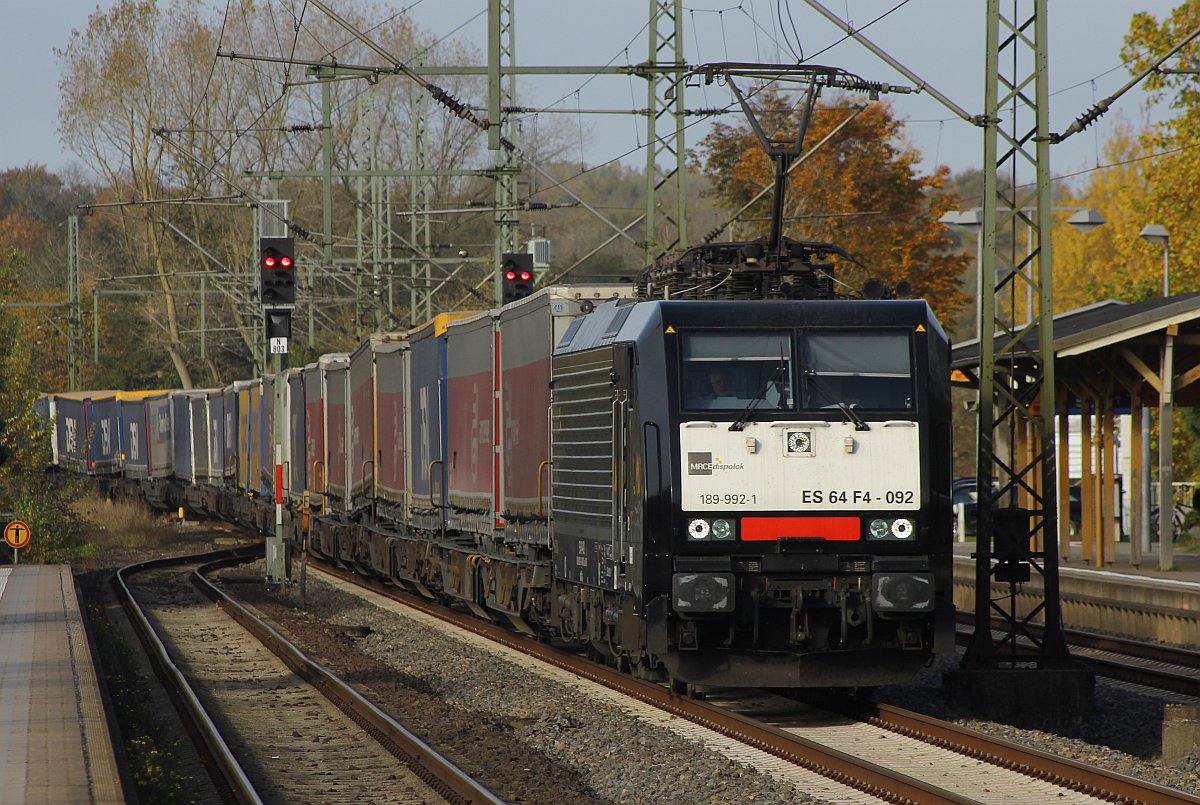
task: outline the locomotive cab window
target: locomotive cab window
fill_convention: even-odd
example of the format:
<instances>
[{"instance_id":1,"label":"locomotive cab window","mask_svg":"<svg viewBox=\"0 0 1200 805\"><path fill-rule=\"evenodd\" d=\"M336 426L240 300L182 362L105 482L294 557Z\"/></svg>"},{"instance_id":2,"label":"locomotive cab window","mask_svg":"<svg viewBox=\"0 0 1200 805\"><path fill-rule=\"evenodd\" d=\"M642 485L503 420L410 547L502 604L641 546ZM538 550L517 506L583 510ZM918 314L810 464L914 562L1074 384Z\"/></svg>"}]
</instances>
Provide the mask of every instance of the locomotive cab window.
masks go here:
<instances>
[{"instance_id":1,"label":"locomotive cab window","mask_svg":"<svg viewBox=\"0 0 1200 805\"><path fill-rule=\"evenodd\" d=\"M812 410L843 405L871 410L913 410L912 360L908 332L898 331L871 333L810 332L801 336L801 384L800 397L801 407Z\"/></svg>"},{"instance_id":2,"label":"locomotive cab window","mask_svg":"<svg viewBox=\"0 0 1200 805\"><path fill-rule=\"evenodd\" d=\"M682 333L681 342L681 384L684 409L694 410L718 410L741 411L757 399L759 409L792 408L792 341L790 332L755 331Z\"/></svg>"}]
</instances>

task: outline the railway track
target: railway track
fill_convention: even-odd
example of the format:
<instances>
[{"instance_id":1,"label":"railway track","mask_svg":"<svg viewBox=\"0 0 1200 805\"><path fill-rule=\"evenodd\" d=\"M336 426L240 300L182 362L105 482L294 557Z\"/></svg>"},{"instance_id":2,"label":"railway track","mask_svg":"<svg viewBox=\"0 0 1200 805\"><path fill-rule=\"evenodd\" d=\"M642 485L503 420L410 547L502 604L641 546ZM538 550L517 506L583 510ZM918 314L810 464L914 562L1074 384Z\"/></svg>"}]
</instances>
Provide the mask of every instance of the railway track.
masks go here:
<instances>
[{"instance_id":1,"label":"railway track","mask_svg":"<svg viewBox=\"0 0 1200 805\"><path fill-rule=\"evenodd\" d=\"M215 568L261 556L261 546L256 553L238 550L181 559L158 560L121 569L113 582L137 632L226 799L239 802L262 802L499 803L496 798L347 685L306 657L268 625L202 577Z\"/></svg>"},{"instance_id":2,"label":"railway track","mask_svg":"<svg viewBox=\"0 0 1200 805\"><path fill-rule=\"evenodd\" d=\"M807 769L850 790L849 801L926 802L964 802L1015 801L1196 803L1200 801L1185 793L1037 751L896 708L872 705L851 715L800 709L795 701L763 694L713 692L707 701L677 696L661 683L631 677L500 628L336 568L322 565L323 570L350 586L363 587L403 605L598 684L609 690L728 738L729 756L740 760L748 751L766 753L784 765Z\"/></svg>"},{"instance_id":3,"label":"railway track","mask_svg":"<svg viewBox=\"0 0 1200 805\"><path fill-rule=\"evenodd\" d=\"M1104 635L1072 629L1064 629L1064 634L1075 658L1088 664L1102 676L1200 699L1200 652L1189 649L1111 635ZM959 627L957 636L959 645L967 645L974 623L973 613L960 611L958 615ZM1027 629L1034 638L1041 639L1042 627L1037 624L1028 624ZM1026 642L1022 646L1032 646Z\"/></svg>"}]
</instances>

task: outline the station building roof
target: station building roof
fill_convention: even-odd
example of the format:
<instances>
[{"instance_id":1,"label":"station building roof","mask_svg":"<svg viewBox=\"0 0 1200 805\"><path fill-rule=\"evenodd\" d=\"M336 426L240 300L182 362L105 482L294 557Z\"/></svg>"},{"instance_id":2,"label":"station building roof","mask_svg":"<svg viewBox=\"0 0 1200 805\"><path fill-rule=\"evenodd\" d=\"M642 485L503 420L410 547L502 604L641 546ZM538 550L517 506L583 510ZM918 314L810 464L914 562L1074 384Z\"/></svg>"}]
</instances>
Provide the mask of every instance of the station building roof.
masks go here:
<instances>
[{"instance_id":1,"label":"station building roof","mask_svg":"<svg viewBox=\"0 0 1200 805\"><path fill-rule=\"evenodd\" d=\"M1053 321L1054 372L1056 381L1074 398L1097 396L1111 380L1116 394L1128 406L1130 395L1139 394L1143 405L1158 405L1159 379L1164 336L1169 330L1174 336L1173 382L1177 405L1200 406L1200 341L1200 292L1132 303L1108 300L1055 315ZM1023 332L1019 325L1012 334L997 332L994 343L1000 371L1020 371L1023 364L1038 359L1039 327L1034 326ZM954 346L950 363L958 385L977 387L980 358L979 339L971 339ZM1018 338L1020 342L1017 349L1007 349Z\"/></svg>"}]
</instances>

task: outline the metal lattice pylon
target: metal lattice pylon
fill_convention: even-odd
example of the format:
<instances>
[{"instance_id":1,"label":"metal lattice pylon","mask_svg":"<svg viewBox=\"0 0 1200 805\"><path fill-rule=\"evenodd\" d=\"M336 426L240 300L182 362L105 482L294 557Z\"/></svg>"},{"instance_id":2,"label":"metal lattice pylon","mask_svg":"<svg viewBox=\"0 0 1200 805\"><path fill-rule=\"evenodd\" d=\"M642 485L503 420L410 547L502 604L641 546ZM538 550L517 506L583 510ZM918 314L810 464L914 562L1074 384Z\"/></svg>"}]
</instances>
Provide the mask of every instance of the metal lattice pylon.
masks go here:
<instances>
[{"instance_id":1,"label":"metal lattice pylon","mask_svg":"<svg viewBox=\"0 0 1200 805\"><path fill-rule=\"evenodd\" d=\"M648 92L646 185L645 254L647 265L662 254L687 245L686 218L684 115L684 79L687 69L683 53L682 0L650 0L648 32L650 66L660 68L647 74ZM673 70L663 69L673 65Z\"/></svg>"},{"instance_id":2,"label":"metal lattice pylon","mask_svg":"<svg viewBox=\"0 0 1200 805\"><path fill-rule=\"evenodd\" d=\"M83 337L81 274L79 254L79 216L73 215L68 217L68 263L67 267L68 303L67 337L68 391L78 391L82 389Z\"/></svg>"},{"instance_id":3,"label":"metal lattice pylon","mask_svg":"<svg viewBox=\"0 0 1200 805\"><path fill-rule=\"evenodd\" d=\"M432 319L432 277L431 264L428 258L431 253L432 243L430 217L430 176L414 176L409 179L409 195L411 210L409 239L411 247L409 320L413 325ZM428 103L426 94L415 85L410 85L412 136L412 165L418 172L428 169L427 130L426 118Z\"/></svg>"},{"instance_id":4,"label":"metal lattice pylon","mask_svg":"<svg viewBox=\"0 0 1200 805\"><path fill-rule=\"evenodd\" d=\"M1000 14L1000 0L987 0L987 31L982 256L980 292L980 375L977 476L978 503L975 632L963 662L963 668L1050 667L1066 665L1071 659L1062 634L1059 598L1055 448L1054 436L1055 396L1051 285L1051 219L1047 58L1047 0L1015 0L1013 19ZM1019 219L1031 228L1033 249L1018 262L1015 244L1007 251L998 247L998 232L1010 227ZM1017 586L1034 572L1042 577L1042 599L1028 611L1019 612L1016 605ZM1032 287L1035 308L1028 321L1017 325L1017 305L998 305L997 299L1024 295ZM1032 168L1037 178L1032 189L1024 192L1017 171ZM1045 635L1036 639L1024 625L1039 618L1045 621ZM993 637L991 618L998 615L1005 624L999 641ZM1008 594L993 598L992 582L1009 585ZM1017 637L1033 640L1033 651L1019 649ZM1001 171L1012 171L1006 186L1000 184ZM1023 440L1030 445L1026 452L1016 448Z\"/></svg>"},{"instance_id":5,"label":"metal lattice pylon","mask_svg":"<svg viewBox=\"0 0 1200 805\"><path fill-rule=\"evenodd\" d=\"M519 169L516 157L511 149L500 147L500 136L512 143L515 139L513 117L503 110L516 105L516 74L510 70L516 65L514 0L489 0L489 120L500 124L489 126L489 147L497 154L497 173L495 179L495 239L493 264L494 278L494 297L498 306L502 299L502 285L499 268L502 254L516 251L520 218L515 209L517 205L517 180Z\"/></svg>"}]
</instances>

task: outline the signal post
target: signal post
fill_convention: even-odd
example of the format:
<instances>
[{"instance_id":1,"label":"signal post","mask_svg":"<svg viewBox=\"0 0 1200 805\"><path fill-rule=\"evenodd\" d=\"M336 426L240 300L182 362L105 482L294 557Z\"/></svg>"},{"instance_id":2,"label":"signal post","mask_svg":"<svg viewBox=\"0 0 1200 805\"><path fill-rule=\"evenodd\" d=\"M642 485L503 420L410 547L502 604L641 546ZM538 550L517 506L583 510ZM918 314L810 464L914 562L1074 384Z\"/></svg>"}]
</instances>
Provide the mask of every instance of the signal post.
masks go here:
<instances>
[{"instance_id":1,"label":"signal post","mask_svg":"<svg viewBox=\"0 0 1200 805\"><path fill-rule=\"evenodd\" d=\"M533 254L525 253L504 253L502 257L500 274L501 288L500 304L505 304L525 298L533 292L535 279Z\"/></svg>"},{"instance_id":2,"label":"signal post","mask_svg":"<svg viewBox=\"0 0 1200 805\"><path fill-rule=\"evenodd\" d=\"M284 385L282 381L291 329L291 316L295 306L296 276L294 239L290 237L261 237L259 242L260 298L264 315L265 336L272 359L272 371L274 375L273 425L275 466L274 479L275 503L275 533L267 541L266 561L268 583L283 584L285 580L283 520L282 516L283 496L283 465L282 461Z\"/></svg>"}]
</instances>

